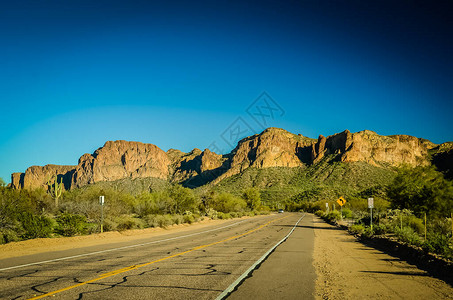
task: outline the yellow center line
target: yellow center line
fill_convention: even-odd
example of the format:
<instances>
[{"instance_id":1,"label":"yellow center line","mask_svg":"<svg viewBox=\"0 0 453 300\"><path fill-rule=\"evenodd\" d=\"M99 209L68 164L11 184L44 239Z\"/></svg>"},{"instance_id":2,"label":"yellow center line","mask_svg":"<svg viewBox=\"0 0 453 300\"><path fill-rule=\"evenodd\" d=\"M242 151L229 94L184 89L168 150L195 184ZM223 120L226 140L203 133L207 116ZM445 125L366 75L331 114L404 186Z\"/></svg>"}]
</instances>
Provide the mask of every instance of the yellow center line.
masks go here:
<instances>
[{"instance_id":1,"label":"yellow center line","mask_svg":"<svg viewBox=\"0 0 453 300\"><path fill-rule=\"evenodd\" d=\"M268 222L254 229L248 231L242 234L230 237L223 240L204 245L198 246L186 251L182 252L162 258L149 262L137 265L134 265L116 270L103 274L96 278L89 280L70 286L41 295L35 297L29 298L29 300L45 298L59 293L79 287L88 284L119 274L140 268L159 262L163 261L189 253L198 250L232 240L252 233L261 229L276 221L289 217L290 216L286 216Z\"/></svg>"}]
</instances>

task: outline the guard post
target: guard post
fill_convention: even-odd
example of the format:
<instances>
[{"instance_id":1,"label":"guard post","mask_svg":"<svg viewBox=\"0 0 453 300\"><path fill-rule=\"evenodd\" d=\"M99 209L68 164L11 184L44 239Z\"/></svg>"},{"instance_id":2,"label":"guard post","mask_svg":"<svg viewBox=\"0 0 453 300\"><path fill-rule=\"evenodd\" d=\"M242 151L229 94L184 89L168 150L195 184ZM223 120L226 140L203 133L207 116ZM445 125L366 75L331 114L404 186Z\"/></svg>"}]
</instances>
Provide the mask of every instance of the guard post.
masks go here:
<instances>
[{"instance_id":1,"label":"guard post","mask_svg":"<svg viewBox=\"0 0 453 300\"><path fill-rule=\"evenodd\" d=\"M103 233L103 214L104 200L104 196L100 196L99 198L99 202L101 207L101 219L100 228L100 232Z\"/></svg>"}]
</instances>

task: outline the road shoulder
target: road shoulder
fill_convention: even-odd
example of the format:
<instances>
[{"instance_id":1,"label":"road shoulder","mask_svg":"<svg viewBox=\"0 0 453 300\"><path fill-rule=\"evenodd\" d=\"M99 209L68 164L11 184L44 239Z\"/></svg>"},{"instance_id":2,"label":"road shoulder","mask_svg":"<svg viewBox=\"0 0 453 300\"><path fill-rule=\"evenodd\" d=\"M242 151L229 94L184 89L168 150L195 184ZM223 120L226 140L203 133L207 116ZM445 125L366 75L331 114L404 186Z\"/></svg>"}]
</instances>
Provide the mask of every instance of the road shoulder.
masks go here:
<instances>
[{"instance_id":1,"label":"road shoulder","mask_svg":"<svg viewBox=\"0 0 453 300\"><path fill-rule=\"evenodd\" d=\"M226 299L313 299L315 280L315 271L312 265L314 236L312 227L313 221L313 216L307 214L286 241L276 248L274 252L252 273L251 277L248 278ZM288 224L285 229L290 230L294 224Z\"/></svg>"},{"instance_id":2,"label":"road shoulder","mask_svg":"<svg viewBox=\"0 0 453 300\"><path fill-rule=\"evenodd\" d=\"M453 299L453 288L445 282L432 277L426 272L406 262L370 247L365 246L345 231L328 224L314 216L315 237L314 246L314 264L317 276L316 285L316 299L393 299L397 298L406 299Z\"/></svg>"}]
</instances>

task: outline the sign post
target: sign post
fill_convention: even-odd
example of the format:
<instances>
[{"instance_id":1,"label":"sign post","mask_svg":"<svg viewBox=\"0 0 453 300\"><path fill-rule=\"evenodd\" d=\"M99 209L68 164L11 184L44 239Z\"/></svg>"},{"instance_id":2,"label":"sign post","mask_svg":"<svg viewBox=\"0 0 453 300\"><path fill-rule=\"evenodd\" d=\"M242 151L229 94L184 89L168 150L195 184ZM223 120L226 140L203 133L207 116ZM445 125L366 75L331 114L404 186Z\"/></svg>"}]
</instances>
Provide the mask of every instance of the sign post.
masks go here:
<instances>
[{"instance_id":1,"label":"sign post","mask_svg":"<svg viewBox=\"0 0 453 300\"><path fill-rule=\"evenodd\" d=\"M101 206L101 217L100 232L103 233L103 214L104 200L104 196L100 196L99 198L99 202Z\"/></svg>"},{"instance_id":2,"label":"sign post","mask_svg":"<svg viewBox=\"0 0 453 300\"><path fill-rule=\"evenodd\" d=\"M343 205L347 202L346 201L342 195L336 202L340 205L340 211L341 221L343 218L342 213L342 209Z\"/></svg>"},{"instance_id":3,"label":"sign post","mask_svg":"<svg viewBox=\"0 0 453 300\"><path fill-rule=\"evenodd\" d=\"M373 214L374 202L374 198L368 198L368 208L370 208L370 222L371 232L373 229Z\"/></svg>"}]
</instances>

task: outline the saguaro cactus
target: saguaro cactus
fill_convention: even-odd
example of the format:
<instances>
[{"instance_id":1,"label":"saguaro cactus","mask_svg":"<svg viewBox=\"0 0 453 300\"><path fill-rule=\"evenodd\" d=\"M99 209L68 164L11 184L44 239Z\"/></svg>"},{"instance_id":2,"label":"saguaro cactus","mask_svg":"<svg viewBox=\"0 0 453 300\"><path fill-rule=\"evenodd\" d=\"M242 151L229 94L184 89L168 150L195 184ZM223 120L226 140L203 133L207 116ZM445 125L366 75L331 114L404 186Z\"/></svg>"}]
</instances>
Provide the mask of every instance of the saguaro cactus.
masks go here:
<instances>
[{"instance_id":1,"label":"saguaro cactus","mask_svg":"<svg viewBox=\"0 0 453 300\"><path fill-rule=\"evenodd\" d=\"M62 177L61 179L60 177L60 182L58 183L57 177L56 175L54 176L49 176L49 178L47 182L48 187L48 191L52 197L55 201L55 205L58 209L59 203L59 199L61 196L63 189Z\"/></svg>"}]
</instances>

